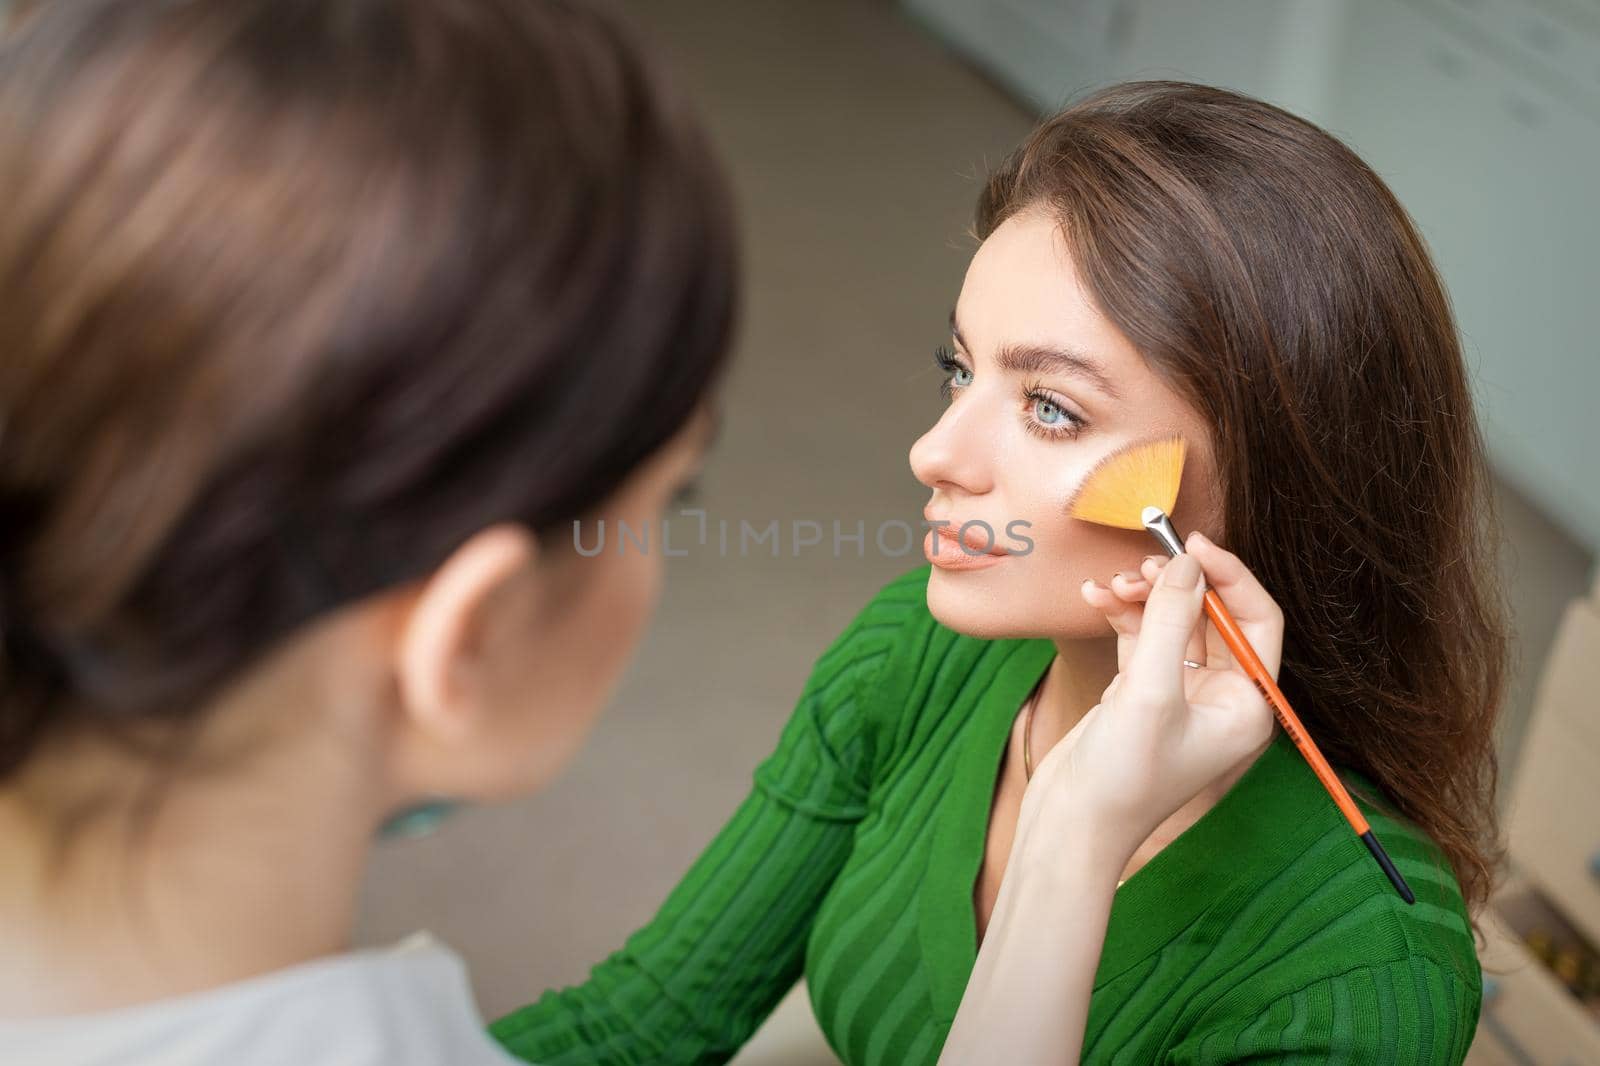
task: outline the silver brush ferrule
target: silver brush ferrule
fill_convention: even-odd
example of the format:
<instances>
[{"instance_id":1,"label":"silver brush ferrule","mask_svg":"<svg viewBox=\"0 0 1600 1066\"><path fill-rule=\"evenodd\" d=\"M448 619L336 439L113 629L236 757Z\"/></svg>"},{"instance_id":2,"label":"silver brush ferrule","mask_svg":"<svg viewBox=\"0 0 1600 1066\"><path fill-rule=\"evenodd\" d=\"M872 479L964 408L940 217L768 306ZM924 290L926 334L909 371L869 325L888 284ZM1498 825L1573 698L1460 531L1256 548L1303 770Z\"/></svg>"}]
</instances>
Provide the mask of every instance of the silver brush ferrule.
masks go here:
<instances>
[{"instance_id":1,"label":"silver brush ferrule","mask_svg":"<svg viewBox=\"0 0 1600 1066\"><path fill-rule=\"evenodd\" d=\"M1157 506L1146 506L1141 513L1141 519L1144 526L1162 545L1171 557L1184 553L1183 543L1165 512Z\"/></svg>"}]
</instances>

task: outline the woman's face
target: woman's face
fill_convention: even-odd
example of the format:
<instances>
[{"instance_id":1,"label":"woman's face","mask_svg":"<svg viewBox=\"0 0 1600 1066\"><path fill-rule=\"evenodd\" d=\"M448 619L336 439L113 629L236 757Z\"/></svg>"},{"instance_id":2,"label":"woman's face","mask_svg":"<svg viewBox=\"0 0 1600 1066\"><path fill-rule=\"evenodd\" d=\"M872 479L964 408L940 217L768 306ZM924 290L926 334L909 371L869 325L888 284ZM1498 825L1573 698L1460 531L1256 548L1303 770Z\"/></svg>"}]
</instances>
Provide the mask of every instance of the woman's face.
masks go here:
<instances>
[{"instance_id":1,"label":"woman's face","mask_svg":"<svg viewBox=\"0 0 1600 1066\"><path fill-rule=\"evenodd\" d=\"M1179 434L1188 440L1188 456L1173 520L1181 536L1196 528L1216 539L1221 534L1208 427L1195 409L1162 381L1133 346L1094 305L1082 286L1058 223L1041 211L1031 209L1008 218L981 246L971 262L952 319L953 350L947 362L949 407L909 453L914 474L932 490L925 512L927 520L948 522L952 534L965 522L981 521L994 531L995 554L974 560L955 541L930 530L923 545L933 566L928 588L929 609L944 625L961 632L987 638L1042 636L1060 640L1110 634L1102 615L1082 601L1078 588L1087 577L1107 582L1117 570L1135 570L1143 557L1161 550L1149 533L1098 526L1068 516L1067 508L1080 484L1099 460L1129 444ZM973 525L967 541L975 550L987 547L984 527Z\"/></svg>"}]
</instances>

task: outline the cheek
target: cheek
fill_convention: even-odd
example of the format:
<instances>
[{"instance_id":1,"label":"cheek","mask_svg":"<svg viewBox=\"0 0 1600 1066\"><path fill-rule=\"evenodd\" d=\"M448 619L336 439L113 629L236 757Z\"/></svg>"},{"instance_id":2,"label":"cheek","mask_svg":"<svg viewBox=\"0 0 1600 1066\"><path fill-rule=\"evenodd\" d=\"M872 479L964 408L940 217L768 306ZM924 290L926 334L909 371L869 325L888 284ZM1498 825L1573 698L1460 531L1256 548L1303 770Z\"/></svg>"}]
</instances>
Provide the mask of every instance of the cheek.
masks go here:
<instances>
[{"instance_id":1,"label":"cheek","mask_svg":"<svg viewBox=\"0 0 1600 1066\"><path fill-rule=\"evenodd\" d=\"M1105 582L1118 570L1136 569L1143 557L1160 549L1145 530L1121 530L1073 518L1066 510L1093 466L1091 457L1035 481L1019 502L1027 509L1037 547L1024 561L1032 564L1034 580L1046 577L1053 594L1064 587L1073 591L1072 602L1088 610L1075 591L1086 577Z\"/></svg>"},{"instance_id":2,"label":"cheek","mask_svg":"<svg viewBox=\"0 0 1600 1066\"><path fill-rule=\"evenodd\" d=\"M663 565L660 545L653 539L643 552L631 541L620 554L613 543L608 543L605 556L598 560L600 572L592 575L594 588L579 611L568 620L574 635L571 662L580 670L574 680L581 690L574 711L590 719L599 713L610 698L647 625L660 594ZM652 538L659 533L659 525L651 527Z\"/></svg>"},{"instance_id":3,"label":"cheek","mask_svg":"<svg viewBox=\"0 0 1600 1066\"><path fill-rule=\"evenodd\" d=\"M609 681L613 685L631 657L658 603L663 579L664 563L661 544L652 541L647 552L630 551L618 559L619 566L612 590L606 641L611 646L608 653ZM659 523L652 525L652 534L658 536L661 527Z\"/></svg>"},{"instance_id":4,"label":"cheek","mask_svg":"<svg viewBox=\"0 0 1600 1066\"><path fill-rule=\"evenodd\" d=\"M1054 572L1076 592L1076 587L1089 577L1105 584L1119 571L1136 571L1145 556L1158 553L1161 549L1147 532L1116 529L1063 516L1057 520L1059 531L1053 539L1054 548L1050 562Z\"/></svg>"},{"instance_id":5,"label":"cheek","mask_svg":"<svg viewBox=\"0 0 1600 1066\"><path fill-rule=\"evenodd\" d=\"M1160 550L1148 533L1100 526L1071 517L1066 509L1097 456L1086 456L1081 462L1040 465L1027 480L1006 485L1008 513L1001 515L997 533L1002 544L1020 545L1019 535L1034 541L1032 550L976 578L932 572L928 591L930 611L948 628L981 638L1041 637L1073 639L1107 636L1113 633L1101 613L1083 601L1078 588L1087 577L1106 583L1117 570L1136 570L1144 556ZM1020 518L1030 524L1013 535L1006 532L1004 523Z\"/></svg>"},{"instance_id":6,"label":"cheek","mask_svg":"<svg viewBox=\"0 0 1600 1066\"><path fill-rule=\"evenodd\" d=\"M1124 530L1075 519L1065 511L1089 470L1075 469L1070 479L1059 480L1047 495L1042 494L1032 504L1043 517L1037 524L1049 528L1053 565L1075 585L1089 577L1106 583L1118 570L1136 570L1145 556L1166 554L1159 543L1145 530ZM1181 431L1192 442L1171 518L1181 537L1197 529L1216 539L1221 535L1217 480L1207 449L1194 443L1199 439L1194 429L1164 429L1141 434L1138 439L1151 439Z\"/></svg>"},{"instance_id":7,"label":"cheek","mask_svg":"<svg viewBox=\"0 0 1600 1066\"><path fill-rule=\"evenodd\" d=\"M1118 570L1136 572L1143 558L1160 550L1147 532L1116 529L1074 519L1059 510L1038 524L1037 547L1032 555L1021 561L1029 565L1018 571L1015 592L1019 613L1036 633L1057 638L1080 638L1108 635L1112 632L1102 613L1082 600L1079 588L1087 578L1106 584Z\"/></svg>"},{"instance_id":8,"label":"cheek","mask_svg":"<svg viewBox=\"0 0 1600 1066\"><path fill-rule=\"evenodd\" d=\"M1118 571L1136 572L1145 556L1160 553L1160 547L1147 532L1108 527L1073 518L1066 510L1099 453L1031 478L1025 486L1011 486L1015 510L1032 524L1025 532L1034 542L1033 552L1017 559L1006 576L1004 590L986 602L946 595L942 598L953 620L959 619L966 624L950 626L976 635L1005 636L1045 636L1059 640L1107 636L1112 632L1102 613L1083 601L1079 589L1086 578L1107 584Z\"/></svg>"},{"instance_id":9,"label":"cheek","mask_svg":"<svg viewBox=\"0 0 1600 1066\"><path fill-rule=\"evenodd\" d=\"M632 543L619 555L609 527L603 554L571 564L581 569L579 591L563 605L558 618L541 620L537 654L523 656L524 667L509 674L509 690L502 695L506 706L515 707L516 737L502 737L512 783L507 793L520 793L546 784L573 758L611 700L652 613L661 585L662 559L654 540L644 554Z\"/></svg>"}]
</instances>

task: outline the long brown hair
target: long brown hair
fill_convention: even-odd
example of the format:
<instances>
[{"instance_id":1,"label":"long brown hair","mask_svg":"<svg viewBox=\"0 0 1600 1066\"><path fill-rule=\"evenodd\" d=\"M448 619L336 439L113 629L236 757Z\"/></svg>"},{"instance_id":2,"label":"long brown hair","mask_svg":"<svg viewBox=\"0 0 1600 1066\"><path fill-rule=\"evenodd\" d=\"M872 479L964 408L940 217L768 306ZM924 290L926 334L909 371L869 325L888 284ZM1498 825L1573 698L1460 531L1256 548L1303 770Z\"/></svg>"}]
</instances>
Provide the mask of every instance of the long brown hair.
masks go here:
<instances>
[{"instance_id":1,"label":"long brown hair","mask_svg":"<svg viewBox=\"0 0 1600 1066\"><path fill-rule=\"evenodd\" d=\"M1393 809L1424 830L1448 858L1472 913L1486 900L1503 857L1494 804L1498 771L1494 733L1507 665L1504 613L1494 560L1497 544L1485 458L1451 307L1426 248L1402 206L1369 167L1334 137L1283 110L1233 92L1192 84L1151 80L1103 89L1044 122L986 182L975 216L979 240L1021 209L1044 208L1059 220L1081 276L1102 311L1213 425L1227 545L1259 576L1286 616L1281 686L1330 760L1371 777Z\"/></svg>"},{"instance_id":2,"label":"long brown hair","mask_svg":"<svg viewBox=\"0 0 1600 1066\"><path fill-rule=\"evenodd\" d=\"M726 358L736 301L737 256L724 177L684 99L611 16L562 0L66 0L39 5L0 46L0 625L0 778L20 767L47 738L83 726L119 736L153 721L184 726L226 680L317 614L429 573L475 531L504 520L552 534L595 506L690 419Z\"/></svg>"}]
</instances>

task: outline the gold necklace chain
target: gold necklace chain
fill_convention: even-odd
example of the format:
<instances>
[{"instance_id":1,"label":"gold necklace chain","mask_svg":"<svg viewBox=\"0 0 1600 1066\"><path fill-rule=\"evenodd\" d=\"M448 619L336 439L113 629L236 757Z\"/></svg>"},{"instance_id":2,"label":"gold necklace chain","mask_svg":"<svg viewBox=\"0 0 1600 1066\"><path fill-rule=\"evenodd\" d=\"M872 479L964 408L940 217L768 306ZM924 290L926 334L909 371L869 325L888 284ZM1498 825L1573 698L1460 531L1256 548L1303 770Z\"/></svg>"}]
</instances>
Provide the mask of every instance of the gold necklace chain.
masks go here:
<instances>
[{"instance_id":1,"label":"gold necklace chain","mask_svg":"<svg viewBox=\"0 0 1600 1066\"><path fill-rule=\"evenodd\" d=\"M1025 774L1025 782L1031 781L1033 769L1031 754L1031 737L1034 709L1038 701L1038 696L1043 684L1043 678L1030 695L1024 712L1024 734L1023 751Z\"/></svg>"},{"instance_id":2,"label":"gold necklace chain","mask_svg":"<svg viewBox=\"0 0 1600 1066\"><path fill-rule=\"evenodd\" d=\"M1031 740L1032 724L1034 709L1038 701L1038 697L1043 685L1043 678L1030 695L1024 711L1024 728L1023 751L1025 775L1025 783L1032 780ZM1126 879L1118 879L1117 889L1126 883Z\"/></svg>"}]
</instances>

